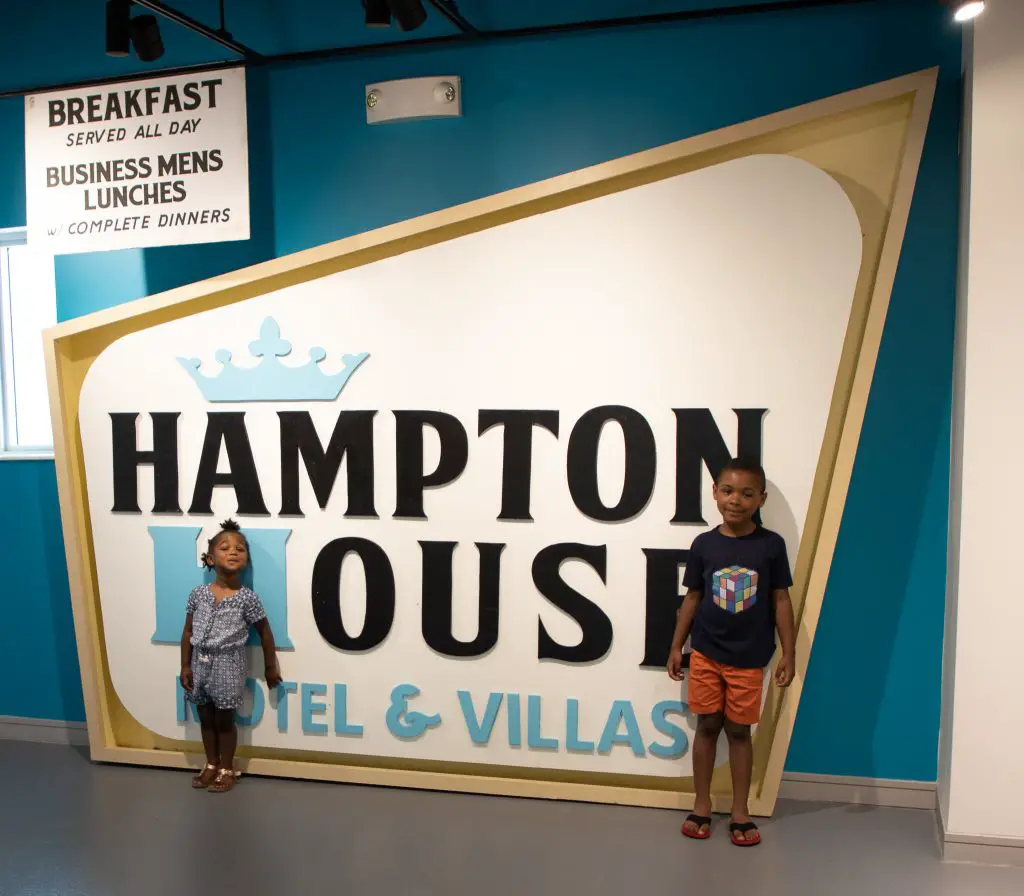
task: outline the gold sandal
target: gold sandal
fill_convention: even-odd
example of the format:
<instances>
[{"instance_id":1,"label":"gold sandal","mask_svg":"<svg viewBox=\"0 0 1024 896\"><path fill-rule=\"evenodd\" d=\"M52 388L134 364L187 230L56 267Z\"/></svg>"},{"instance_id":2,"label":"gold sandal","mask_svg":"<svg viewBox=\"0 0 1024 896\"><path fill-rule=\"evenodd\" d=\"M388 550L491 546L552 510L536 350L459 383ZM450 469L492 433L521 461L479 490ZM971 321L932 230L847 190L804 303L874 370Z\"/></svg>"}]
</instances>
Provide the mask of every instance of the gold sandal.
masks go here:
<instances>
[{"instance_id":1,"label":"gold sandal","mask_svg":"<svg viewBox=\"0 0 1024 896\"><path fill-rule=\"evenodd\" d=\"M218 770L216 778L207 790L212 793L225 793L233 789L237 779L236 773L231 769L222 769Z\"/></svg>"},{"instance_id":2,"label":"gold sandal","mask_svg":"<svg viewBox=\"0 0 1024 896\"><path fill-rule=\"evenodd\" d=\"M211 785L216 778L217 766L213 764L207 763L200 774L192 777L192 787L195 789L205 789Z\"/></svg>"}]
</instances>

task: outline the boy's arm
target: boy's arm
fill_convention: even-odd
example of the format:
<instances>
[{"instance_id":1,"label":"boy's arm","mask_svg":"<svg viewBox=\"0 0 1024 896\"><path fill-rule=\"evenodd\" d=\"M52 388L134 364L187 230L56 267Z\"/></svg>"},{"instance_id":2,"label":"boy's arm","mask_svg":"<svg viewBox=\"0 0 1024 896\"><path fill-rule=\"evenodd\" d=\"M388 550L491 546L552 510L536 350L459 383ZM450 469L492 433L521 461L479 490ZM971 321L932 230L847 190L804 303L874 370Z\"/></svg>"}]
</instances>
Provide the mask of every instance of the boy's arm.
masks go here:
<instances>
[{"instance_id":1,"label":"boy's arm","mask_svg":"<svg viewBox=\"0 0 1024 896\"><path fill-rule=\"evenodd\" d=\"M191 665L192 647L191 643L192 629L192 615L187 613L183 630L180 649L181 653L181 682L185 690L190 691L192 688L192 676Z\"/></svg>"},{"instance_id":2,"label":"boy's arm","mask_svg":"<svg viewBox=\"0 0 1024 896\"><path fill-rule=\"evenodd\" d=\"M792 681L795 674L795 625L793 609L789 589L776 589L773 594L775 609L776 626L782 650L782 658L776 670L776 682L781 687L788 687Z\"/></svg>"},{"instance_id":3,"label":"boy's arm","mask_svg":"<svg viewBox=\"0 0 1024 896\"><path fill-rule=\"evenodd\" d=\"M668 661L668 673L674 680L682 680L682 648L688 636L700 602L702 590L690 588L684 597L678 614Z\"/></svg>"},{"instance_id":4,"label":"boy's arm","mask_svg":"<svg viewBox=\"0 0 1024 896\"><path fill-rule=\"evenodd\" d=\"M266 678L268 687L273 688L278 686L282 680L279 669L274 638L268 619L264 617L256 622L254 626L260 638L265 660Z\"/></svg>"}]
</instances>

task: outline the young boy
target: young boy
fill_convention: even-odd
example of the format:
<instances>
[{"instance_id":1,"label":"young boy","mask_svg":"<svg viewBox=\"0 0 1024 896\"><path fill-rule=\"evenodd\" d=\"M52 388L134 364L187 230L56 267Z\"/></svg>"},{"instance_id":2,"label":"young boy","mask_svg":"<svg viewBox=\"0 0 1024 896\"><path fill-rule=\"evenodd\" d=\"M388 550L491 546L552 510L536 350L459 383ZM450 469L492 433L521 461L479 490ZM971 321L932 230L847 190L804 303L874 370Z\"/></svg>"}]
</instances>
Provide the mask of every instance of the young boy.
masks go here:
<instances>
[{"instance_id":1,"label":"young boy","mask_svg":"<svg viewBox=\"0 0 1024 896\"><path fill-rule=\"evenodd\" d=\"M692 638L688 693L689 708L699 717L693 752L695 807L683 825L682 834L693 839L707 839L711 832L711 782L718 738L724 727L728 739L733 792L730 831L732 842L740 847L760 844L761 836L747 811L753 759L750 727L759 721L764 670L775 652L774 628L778 630L783 655L774 677L781 688L791 684L795 669L794 618L789 592L792 581L785 543L779 535L755 523L754 516L767 500L765 472L759 464L734 459L721 471L712 491L724 523L694 539L682 582L687 590L678 616L667 668L671 679L682 681L683 647L689 634Z\"/></svg>"}]
</instances>

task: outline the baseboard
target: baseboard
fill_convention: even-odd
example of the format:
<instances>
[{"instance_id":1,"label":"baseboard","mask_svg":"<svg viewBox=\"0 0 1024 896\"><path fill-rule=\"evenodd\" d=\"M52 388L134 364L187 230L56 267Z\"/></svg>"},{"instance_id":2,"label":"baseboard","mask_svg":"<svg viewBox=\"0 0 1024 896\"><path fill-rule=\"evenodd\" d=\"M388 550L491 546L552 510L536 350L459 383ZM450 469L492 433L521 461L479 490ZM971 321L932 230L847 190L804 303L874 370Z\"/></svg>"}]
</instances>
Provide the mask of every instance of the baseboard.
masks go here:
<instances>
[{"instance_id":1,"label":"baseboard","mask_svg":"<svg viewBox=\"0 0 1024 896\"><path fill-rule=\"evenodd\" d=\"M0 740L7 740L75 746L88 746L88 736L85 723L6 716L0 716Z\"/></svg>"},{"instance_id":2,"label":"baseboard","mask_svg":"<svg viewBox=\"0 0 1024 896\"><path fill-rule=\"evenodd\" d=\"M963 863L1002 866L1024 867L1024 838L965 837L947 835L943 848L943 860L952 863Z\"/></svg>"},{"instance_id":3,"label":"baseboard","mask_svg":"<svg viewBox=\"0 0 1024 896\"><path fill-rule=\"evenodd\" d=\"M794 773L786 773L783 777L779 793L780 799L828 802L898 808L933 810L937 807L937 788L934 782L923 782Z\"/></svg>"},{"instance_id":4,"label":"baseboard","mask_svg":"<svg viewBox=\"0 0 1024 896\"><path fill-rule=\"evenodd\" d=\"M937 831L944 861L954 863L982 864L986 865L1024 867L1024 837L997 837L965 835L948 832L941 812L938 808L936 812Z\"/></svg>"}]
</instances>

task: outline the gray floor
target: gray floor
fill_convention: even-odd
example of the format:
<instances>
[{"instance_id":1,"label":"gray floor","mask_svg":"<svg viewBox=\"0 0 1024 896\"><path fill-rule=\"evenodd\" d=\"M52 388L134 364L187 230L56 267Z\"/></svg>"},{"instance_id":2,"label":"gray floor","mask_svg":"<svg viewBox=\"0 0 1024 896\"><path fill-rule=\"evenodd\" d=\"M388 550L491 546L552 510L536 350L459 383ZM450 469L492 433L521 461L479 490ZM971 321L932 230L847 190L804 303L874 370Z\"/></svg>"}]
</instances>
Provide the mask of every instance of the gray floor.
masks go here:
<instances>
[{"instance_id":1,"label":"gray floor","mask_svg":"<svg viewBox=\"0 0 1024 896\"><path fill-rule=\"evenodd\" d=\"M765 843L745 852L730 845L722 822L709 842L695 843L680 838L676 813L621 808L249 779L225 797L193 792L184 773L92 765L81 750L0 741L0 895L5 896L206 896L210 894L347 894L605 894L751 893L760 896L824 896L908 894L1024 894L1024 870L945 864L939 860L931 813L792 802L781 805L777 817L762 826Z\"/></svg>"}]
</instances>

